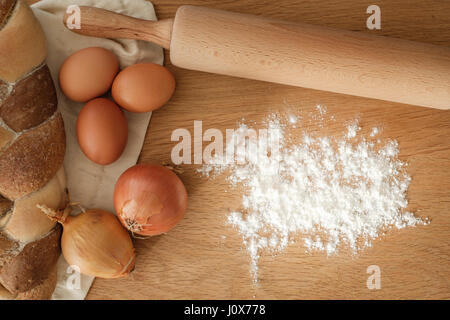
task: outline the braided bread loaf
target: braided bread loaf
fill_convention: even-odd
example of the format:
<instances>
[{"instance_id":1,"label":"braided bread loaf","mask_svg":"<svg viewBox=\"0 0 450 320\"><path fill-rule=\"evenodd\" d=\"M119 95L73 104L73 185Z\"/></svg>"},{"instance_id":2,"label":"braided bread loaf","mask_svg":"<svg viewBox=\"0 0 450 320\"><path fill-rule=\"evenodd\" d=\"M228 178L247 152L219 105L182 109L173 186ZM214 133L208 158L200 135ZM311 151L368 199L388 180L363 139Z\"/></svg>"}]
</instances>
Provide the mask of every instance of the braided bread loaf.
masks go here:
<instances>
[{"instance_id":1,"label":"braided bread loaf","mask_svg":"<svg viewBox=\"0 0 450 320\"><path fill-rule=\"evenodd\" d=\"M65 136L63 120L57 108L57 99L53 82L48 68L45 63L46 53L46 43L44 34L39 23L24 0L0 0L0 298L19 299L47 299L51 297L56 284L56 263L60 253L60 242L61 228L43 214L35 205L42 204L54 209L63 208L67 201L64 169L62 165L65 152Z\"/></svg>"}]
</instances>

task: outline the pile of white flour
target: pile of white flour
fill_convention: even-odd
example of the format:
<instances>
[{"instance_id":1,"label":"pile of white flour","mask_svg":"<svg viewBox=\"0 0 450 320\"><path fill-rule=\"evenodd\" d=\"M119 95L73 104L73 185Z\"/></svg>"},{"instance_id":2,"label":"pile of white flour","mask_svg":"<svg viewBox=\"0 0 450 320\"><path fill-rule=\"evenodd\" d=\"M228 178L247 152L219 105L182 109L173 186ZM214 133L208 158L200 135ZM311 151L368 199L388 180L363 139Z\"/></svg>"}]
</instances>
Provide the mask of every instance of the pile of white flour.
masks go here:
<instances>
[{"instance_id":1,"label":"pile of white flour","mask_svg":"<svg viewBox=\"0 0 450 320\"><path fill-rule=\"evenodd\" d=\"M392 139L384 143L373 138L379 133L379 128L373 128L368 139L359 134L360 128L357 121L347 126L342 138L303 136L302 143L287 147L286 126L295 127L298 119L291 115L287 117L287 121L282 121L282 117L273 115L266 121L266 127L279 142L279 152L267 151L267 147L259 139L251 154L259 156L240 164L217 155L199 170L202 175L214 177L218 174L227 174L228 181L233 185L242 185L246 191L242 198L242 206L229 214L227 221L241 233L244 243L251 257L251 272L254 280L257 281L258 260L261 252L279 253L295 238L302 238L307 251L324 251L328 254L335 254L340 246L348 246L355 253L362 249L371 245L371 241L392 227L398 229L428 223L405 211L407 204L406 193L411 179L405 171L405 164L398 159L398 143ZM251 149L248 137L249 126L241 123L234 134L234 141L227 142L229 149L235 147L237 157ZM236 140L238 145L244 143L246 148L236 148Z\"/></svg>"}]
</instances>

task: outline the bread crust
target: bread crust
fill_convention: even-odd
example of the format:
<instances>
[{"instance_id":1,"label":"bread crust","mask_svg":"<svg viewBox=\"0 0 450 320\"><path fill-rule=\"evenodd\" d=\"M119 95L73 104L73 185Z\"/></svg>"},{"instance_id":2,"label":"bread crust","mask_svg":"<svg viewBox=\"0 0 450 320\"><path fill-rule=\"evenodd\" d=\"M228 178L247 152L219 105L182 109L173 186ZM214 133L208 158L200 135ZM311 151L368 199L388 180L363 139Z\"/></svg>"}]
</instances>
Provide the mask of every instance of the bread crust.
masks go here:
<instances>
[{"instance_id":1,"label":"bread crust","mask_svg":"<svg viewBox=\"0 0 450 320\"><path fill-rule=\"evenodd\" d=\"M0 233L0 273L2 269L2 268L10 262L13 257L19 253L20 249L20 245L19 243L8 238L4 236Z\"/></svg>"},{"instance_id":2,"label":"bread crust","mask_svg":"<svg viewBox=\"0 0 450 320\"><path fill-rule=\"evenodd\" d=\"M62 227L49 220L37 209L36 204L44 204L54 209L66 206L65 176L62 166L65 150L65 134L62 116L57 110L57 96L49 69L45 64L46 44L44 32L25 0L0 0L0 299L50 299L56 286L57 278L57 261L60 255L60 240Z\"/></svg>"},{"instance_id":3,"label":"bread crust","mask_svg":"<svg viewBox=\"0 0 450 320\"><path fill-rule=\"evenodd\" d=\"M0 155L0 189L0 194L9 199L14 200L42 188L56 173L62 165L65 152L65 134L63 120L61 115L58 110L53 117L39 126L22 134L7 148Z\"/></svg>"},{"instance_id":4,"label":"bread crust","mask_svg":"<svg viewBox=\"0 0 450 320\"><path fill-rule=\"evenodd\" d=\"M0 104L5 100L9 93L11 89L12 85L0 79Z\"/></svg>"},{"instance_id":5,"label":"bread crust","mask_svg":"<svg viewBox=\"0 0 450 320\"><path fill-rule=\"evenodd\" d=\"M37 204L44 205L50 208L63 209L66 205L66 185L64 169L62 167L55 176L42 188L35 192L15 201L14 206L10 213L10 218L7 223L3 228L3 233L8 237L22 243L26 243L34 241L44 234L46 234L55 226L55 222L48 218L37 206Z\"/></svg>"},{"instance_id":6,"label":"bread crust","mask_svg":"<svg viewBox=\"0 0 450 320\"><path fill-rule=\"evenodd\" d=\"M46 42L44 33L38 21L34 16L27 4L22 1L18 1L12 12L0 32L0 79L6 82L13 83L17 81L35 68L43 63L47 54L46 47Z\"/></svg>"},{"instance_id":7,"label":"bread crust","mask_svg":"<svg viewBox=\"0 0 450 320\"><path fill-rule=\"evenodd\" d=\"M15 134L9 130L5 128L0 125L0 152L1 152L3 148L7 146L13 139L15 136Z\"/></svg>"},{"instance_id":8,"label":"bread crust","mask_svg":"<svg viewBox=\"0 0 450 320\"><path fill-rule=\"evenodd\" d=\"M50 272L48 277L42 283L31 289L27 291L16 294L12 294L5 288L0 284L0 300L47 300L51 299L55 287L57 282L57 269L56 264Z\"/></svg>"},{"instance_id":9,"label":"bread crust","mask_svg":"<svg viewBox=\"0 0 450 320\"><path fill-rule=\"evenodd\" d=\"M27 291L19 293L15 298L17 300L48 300L52 297L57 281L57 269L56 265L54 265L48 276L42 283L31 289Z\"/></svg>"},{"instance_id":10,"label":"bread crust","mask_svg":"<svg viewBox=\"0 0 450 320\"><path fill-rule=\"evenodd\" d=\"M60 254L60 247L61 227L59 224L46 236L28 244L16 255L4 260L8 260L0 270L0 284L10 292L14 294L27 291L41 284L45 281L56 264Z\"/></svg>"},{"instance_id":11,"label":"bread crust","mask_svg":"<svg viewBox=\"0 0 450 320\"><path fill-rule=\"evenodd\" d=\"M9 17L14 8L14 7L16 4L17 0L0 0L0 29L2 28Z\"/></svg>"},{"instance_id":12,"label":"bread crust","mask_svg":"<svg viewBox=\"0 0 450 320\"><path fill-rule=\"evenodd\" d=\"M7 290L0 284L0 301L3 300L13 300L15 299L17 295L14 295Z\"/></svg>"},{"instance_id":13,"label":"bread crust","mask_svg":"<svg viewBox=\"0 0 450 320\"><path fill-rule=\"evenodd\" d=\"M13 205L13 202L1 196L0 197L0 219L10 211ZM2 228L2 224L0 222L0 228Z\"/></svg>"},{"instance_id":14,"label":"bread crust","mask_svg":"<svg viewBox=\"0 0 450 320\"><path fill-rule=\"evenodd\" d=\"M3 101L0 101L0 116L8 127L16 132L20 132L26 129L37 126L54 114L57 107L57 100L55 88L51 76L50 71L46 65L42 65L27 76L15 84L7 97Z\"/></svg>"}]
</instances>

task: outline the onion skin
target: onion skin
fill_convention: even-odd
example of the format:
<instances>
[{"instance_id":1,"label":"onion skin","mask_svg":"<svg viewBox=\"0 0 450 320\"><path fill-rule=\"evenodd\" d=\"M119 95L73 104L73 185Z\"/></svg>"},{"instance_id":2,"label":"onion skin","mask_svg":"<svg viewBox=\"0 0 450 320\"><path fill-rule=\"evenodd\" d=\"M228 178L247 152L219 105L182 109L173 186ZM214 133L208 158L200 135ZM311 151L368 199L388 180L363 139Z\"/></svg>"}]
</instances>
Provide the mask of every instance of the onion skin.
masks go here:
<instances>
[{"instance_id":1,"label":"onion skin","mask_svg":"<svg viewBox=\"0 0 450 320\"><path fill-rule=\"evenodd\" d=\"M98 209L92 209L75 216L69 216L63 221L59 221L64 226L61 242L62 252L68 264L78 266L82 274L103 278L119 278L127 275L134 269L135 261L135 255L133 245L129 234L122 226L116 216L109 212Z\"/></svg>"},{"instance_id":2,"label":"onion skin","mask_svg":"<svg viewBox=\"0 0 450 320\"><path fill-rule=\"evenodd\" d=\"M128 169L120 176L116 184L114 194L114 205L120 221L126 228L135 234L146 236L154 236L170 231L184 216L188 202L187 192L182 182L175 173L165 167L151 164L139 164Z\"/></svg>"}]
</instances>

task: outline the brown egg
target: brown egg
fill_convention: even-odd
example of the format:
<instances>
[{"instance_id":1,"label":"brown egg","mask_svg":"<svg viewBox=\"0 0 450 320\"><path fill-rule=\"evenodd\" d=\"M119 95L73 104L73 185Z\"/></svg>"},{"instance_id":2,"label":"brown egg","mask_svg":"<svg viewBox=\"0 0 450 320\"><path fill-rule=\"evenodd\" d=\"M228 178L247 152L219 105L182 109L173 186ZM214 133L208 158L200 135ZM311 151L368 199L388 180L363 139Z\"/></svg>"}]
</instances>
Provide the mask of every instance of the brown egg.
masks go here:
<instances>
[{"instance_id":1,"label":"brown egg","mask_svg":"<svg viewBox=\"0 0 450 320\"><path fill-rule=\"evenodd\" d=\"M166 67L151 63L142 63L130 66L121 71L114 80L112 88L112 95L114 99L120 106L129 111L139 113L152 111L159 108L169 101L175 89L175 80L171 72Z\"/></svg>"},{"instance_id":2,"label":"brown egg","mask_svg":"<svg viewBox=\"0 0 450 320\"><path fill-rule=\"evenodd\" d=\"M59 76L59 80L60 86L64 94L70 99L79 102L85 102L94 98L102 95L109 90L119 69L119 62L114 53L106 49L99 47L90 47L77 51L66 59L60 69Z\"/></svg>"},{"instance_id":3,"label":"brown egg","mask_svg":"<svg viewBox=\"0 0 450 320\"><path fill-rule=\"evenodd\" d=\"M87 103L80 112L77 120L76 127L78 142L83 153L91 160L96 163L103 165L111 164L119 158L123 152L127 143L128 133L128 128L127 121L123 113L117 105L110 100L103 98L97 98Z\"/></svg>"}]
</instances>

